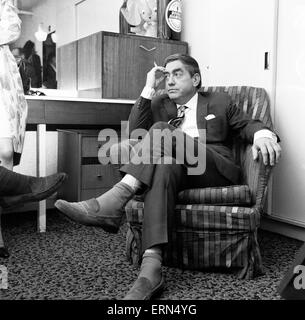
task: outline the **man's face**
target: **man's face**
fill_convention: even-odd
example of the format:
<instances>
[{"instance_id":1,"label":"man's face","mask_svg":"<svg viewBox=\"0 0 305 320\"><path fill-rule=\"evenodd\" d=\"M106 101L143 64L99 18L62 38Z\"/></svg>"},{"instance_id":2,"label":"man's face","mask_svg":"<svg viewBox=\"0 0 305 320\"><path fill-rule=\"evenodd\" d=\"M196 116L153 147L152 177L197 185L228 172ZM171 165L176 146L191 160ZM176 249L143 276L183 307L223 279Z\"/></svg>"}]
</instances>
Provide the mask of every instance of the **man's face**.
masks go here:
<instances>
[{"instance_id":1,"label":"man's face","mask_svg":"<svg viewBox=\"0 0 305 320\"><path fill-rule=\"evenodd\" d=\"M165 77L166 89L171 100L178 104L183 104L189 101L196 92L197 90L197 86L200 80L200 75L196 74L192 77L189 72L181 61L177 60L168 63L165 68Z\"/></svg>"}]
</instances>

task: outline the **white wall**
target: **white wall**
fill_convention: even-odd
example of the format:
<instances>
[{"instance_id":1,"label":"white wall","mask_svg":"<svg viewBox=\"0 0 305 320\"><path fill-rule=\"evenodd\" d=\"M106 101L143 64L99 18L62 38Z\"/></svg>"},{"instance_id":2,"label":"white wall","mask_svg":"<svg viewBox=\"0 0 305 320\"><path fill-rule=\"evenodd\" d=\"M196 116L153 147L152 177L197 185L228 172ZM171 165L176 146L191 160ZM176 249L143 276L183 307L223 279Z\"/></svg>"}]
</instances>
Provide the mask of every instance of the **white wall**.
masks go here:
<instances>
[{"instance_id":1,"label":"white wall","mask_svg":"<svg viewBox=\"0 0 305 320\"><path fill-rule=\"evenodd\" d=\"M14 171L25 174L29 175L36 176L37 165L36 154L36 132L30 131L26 132L26 133L23 153L21 159L20 165L14 168ZM47 174L52 174L57 172L57 132L47 132L47 158L46 156L47 162Z\"/></svg>"},{"instance_id":2,"label":"white wall","mask_svg":"<svg viewBox=\"0 0 305 320\"><path fill-rule=\"evenodd\" d=\"M22 21L21 30L21 34L19 38L15 43L14 46L19 47L23 47L26 41L30 40L34 42L35 42L35 39L34 34L36 30L34 19L34 17L29 15L21 15L20 17Z\"/></svg>"},{"instance_id":3,"label":"white wall","mask_svg":"<svg viewBox=\"0 0 305 320\"><path fill-rule=\"evenodd\" d=\"M202 81L205 86L209 83L209 78L208 69L210 62L209 58L210 56L208 42L209 37L210 21L209 15L210 9L210 0L191 0L193 1L182 0L183 19L182 24L182 31L181 40L188 42L189 46L189 52L198 62L200 66L202 75Z\"/></svg>"},{"instance_id":4,"label":"white wall","mask_svg":"<svg viewBox=\"0 0 305 320\"><path fill-rule=\"evenodd\" d=\"M57 3L56 11L58 46L61 46L65 44L81 38L99 31L104 31L119 32L119 11L123 1L121 0L86 0L82 1L76 0L58 0Z\"/></svg>"}]
</instances>

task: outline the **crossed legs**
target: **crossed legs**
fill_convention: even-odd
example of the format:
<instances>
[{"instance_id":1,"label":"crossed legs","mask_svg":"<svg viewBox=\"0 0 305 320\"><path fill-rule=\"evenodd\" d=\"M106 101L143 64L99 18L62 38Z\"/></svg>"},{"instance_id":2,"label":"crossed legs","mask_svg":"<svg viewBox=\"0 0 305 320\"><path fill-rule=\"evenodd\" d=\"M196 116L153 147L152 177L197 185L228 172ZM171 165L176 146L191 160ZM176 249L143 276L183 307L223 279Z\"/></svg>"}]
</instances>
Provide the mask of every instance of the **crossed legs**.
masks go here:
<instances>
[{"instance_id":1,"label":"crossed legs","mask_svg":"<svg viewBox=\"0 0 305 320\"><path fill-rule=\"evenodd\" d=\"M162 251L163 246L169 241L167 233L173 220L176 200L178 191L187 185L192 185L192 177L187 174L188 163L194 163L192 157L183 147L174 145L172 132L176 129L164 122L159 122L152 126L148 133L138 146L130 161L121 168L122 172L126 174L124 178L110 190L99 198L77 203L71 203L61 200L56 201L55 206L73 220L83 224L99 226L109 232L109 225L112 224L111 232L117 232L120 224L120 218L123 214L123 207L134 195L141 184L146 187L145 200L145 213L143 225L143 258L139 277L125 298L130 299L148 299L162 287L163 282L161 273ZM194 180L196 187L231 184L228 180L218 173L216 168L211 150L207 150L206 159L196 159L203 162L207 170ZM157 145L150 139L155 129L168 129L162 139L156 135ZM176 139L182 138L194 141L191 137L186 136L181 130L175 133ZM196 141L196 148L201 148L205 156L206 146ZM145 163L139 163L139 154L147 158ZM177 156L183 164L171 156Z\"/></svg>"}]
</instances>

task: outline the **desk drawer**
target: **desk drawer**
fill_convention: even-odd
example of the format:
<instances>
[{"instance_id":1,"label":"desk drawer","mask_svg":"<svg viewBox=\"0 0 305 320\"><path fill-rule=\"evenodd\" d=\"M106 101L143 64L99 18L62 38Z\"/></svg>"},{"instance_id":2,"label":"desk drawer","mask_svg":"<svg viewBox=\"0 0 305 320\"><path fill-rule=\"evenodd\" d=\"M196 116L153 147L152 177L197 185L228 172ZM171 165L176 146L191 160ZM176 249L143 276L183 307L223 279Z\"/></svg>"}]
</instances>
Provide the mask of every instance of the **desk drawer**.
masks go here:
<instances>
[{"instance_id":1,"label":"desk drawer","mask_svg":"<svg viewBox=\"0 0 305 320\"><path fill-rule=\"evenodd\" d=\"M96 165L82 165L81 170L82 181L81 185L81 189L90 189L107 188L111 188L118 180L118 173L112 165L102 165L98 164Z\"/></svg>"},{"instance_id":2,"label":"desk drawer","mask_svg":"<svg viewBox=\"0 0 305 320\"><path fill-rule=\"evenodd\" d=\"M104 144L109 142L110 138L109 136L106 141L98 141L98 136L94 136L96 137L83 137L82 140L82 145L81 149L82 157L98 157L98 152L99 150ZM118 138L119 136L118 135L116 140L115 138L117 137L111 137L111 141L110 146L118 142ZM109 156L108 152L107 155Z\"/></svg>"},{"instance_id":3,"label":"desk drawer","mask_svg":"<svg viewBox=\"0 0 305 320\"><path fill-rule=\"evenodd\" d=\"M98 140L98 137L96 136L92 137L83 137L82 140L82 144L81 149L82 157L98 157L98 151L101 146L101 144Z\"/></svg>"}]
</instances>

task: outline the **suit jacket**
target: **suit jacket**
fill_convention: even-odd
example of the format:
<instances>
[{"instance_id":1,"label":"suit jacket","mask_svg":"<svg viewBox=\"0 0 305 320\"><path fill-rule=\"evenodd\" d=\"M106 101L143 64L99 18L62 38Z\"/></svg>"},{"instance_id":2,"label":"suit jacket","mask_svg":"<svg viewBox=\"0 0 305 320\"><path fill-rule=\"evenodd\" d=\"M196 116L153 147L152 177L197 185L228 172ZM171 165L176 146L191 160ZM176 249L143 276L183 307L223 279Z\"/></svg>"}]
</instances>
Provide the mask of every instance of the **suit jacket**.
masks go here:
<instances>
[{"instance_id":1,"label":"suit jacket","mask_svg":"<svg viewBox=\"0 0 305 320\"><path fill-rule=\"evenodd\" d=\"M206 129L206 145L212 152L218 171L235 184L240 183L240 167L235 164L231 149L232 145L232 136L237 136L251 144L253 143L254 133L262 129L270 129L260 121L252 119L233 103L230 96L225 93L218 93L198 92L197 119L197 125L198 129ZM129 131L130 133L135 129L141 128L149 130L153 123L161 121L167 122L171 119L177 116L177 105L165 94L149 100L142 97L138 98L131 111L129 118ZM214 119L206 120L205 117L210 114L216 115Z\"/></svg>"},{"instance_id":2,"label":"suit jacket","mask_svg":"<svg viewBox=\"0 0 305 320\"><path fill-rule=\"evenodd\" d=\"M47 87L45 88L55 89L57 88L56 73L52 66L49 64L48 64L45 69L44 72L44 80L43 84Z\"/></svg>"}]
</instances>

